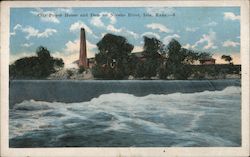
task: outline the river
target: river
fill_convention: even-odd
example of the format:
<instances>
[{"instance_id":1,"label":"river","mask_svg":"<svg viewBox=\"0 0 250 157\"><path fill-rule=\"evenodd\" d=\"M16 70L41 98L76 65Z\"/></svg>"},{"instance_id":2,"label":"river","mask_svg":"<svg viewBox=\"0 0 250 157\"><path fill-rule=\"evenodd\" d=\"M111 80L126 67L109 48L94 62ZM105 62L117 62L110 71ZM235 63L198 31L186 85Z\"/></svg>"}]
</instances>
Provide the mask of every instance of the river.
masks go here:
<instances>
[{"instance_id":1,"label":"river","mask_svg":"<svg viewBox=\"0 0 250 157\"><path fill-rule=\"evenodd\" d=\"M12 99L12 103L9 114L9 125L10 147L26 148L31 147L228 147L236 147L241 146L241 89L239 80L217 80L213 81L103 81L16 81L10 82L10 99Z\"/></svg>"}]
</instances>

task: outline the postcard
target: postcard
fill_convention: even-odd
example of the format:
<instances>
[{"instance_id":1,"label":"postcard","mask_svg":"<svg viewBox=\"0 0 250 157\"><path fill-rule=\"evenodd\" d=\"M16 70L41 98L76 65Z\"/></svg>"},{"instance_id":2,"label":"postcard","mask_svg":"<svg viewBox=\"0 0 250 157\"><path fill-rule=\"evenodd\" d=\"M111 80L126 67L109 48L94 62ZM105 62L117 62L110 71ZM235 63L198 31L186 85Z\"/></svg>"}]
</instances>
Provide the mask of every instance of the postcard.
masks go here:
<instances>
[{"instance_id":1,"label":"postcard","mask_svg":"<svg viewBox=\"0 0 250 157\"><path fill-rule=\"evenodd\" d=\"M50 1L13 1L1 3L1 156L139 156L249 156L249 150L249 1L240 1L134 1L66 1L62 2Z\"/></svg>"}]
</instances>

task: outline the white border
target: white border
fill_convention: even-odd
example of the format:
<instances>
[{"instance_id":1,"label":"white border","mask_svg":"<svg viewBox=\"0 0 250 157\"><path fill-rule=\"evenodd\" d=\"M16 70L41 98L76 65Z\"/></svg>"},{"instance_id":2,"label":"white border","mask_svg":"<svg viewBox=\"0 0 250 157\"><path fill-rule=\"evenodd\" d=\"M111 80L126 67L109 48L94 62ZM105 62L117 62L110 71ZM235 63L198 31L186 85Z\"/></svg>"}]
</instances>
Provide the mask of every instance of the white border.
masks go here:
<instances>
[{"instance_id":1,"label":"white border","mask_svg":"<svg viewBox=\"0 0 250 157\"><path fill-rule=\"evenodd\" d=\"M37 157L42 156L54 157L61 156L136 156L210 156L249 156L249 58L249 0L239 0L237 1L133 1L66 1L25 1L17 1L1 2L1 45L0 64L1 70L0 72L1 82L0 86L1 90L1 146L1 156L11 156L16 157L33 156ZM197 7L202 6L206 7L231 6L239 6L241 9L241 53L242 75L242 147L178 147L173 148L169 147L155 147L157 148L149 147L135 147L99 148L29 148L9 148L8 145L8 120L9 122L8 113L8 97L9 87L8 89L9 81L8 71L9 59L9 23L10 17L9 15L10 7L86 7L157 7L155 6L162 7L164 6L169 7L177 6L175 7Z\"/></svg>"}]
</instances>

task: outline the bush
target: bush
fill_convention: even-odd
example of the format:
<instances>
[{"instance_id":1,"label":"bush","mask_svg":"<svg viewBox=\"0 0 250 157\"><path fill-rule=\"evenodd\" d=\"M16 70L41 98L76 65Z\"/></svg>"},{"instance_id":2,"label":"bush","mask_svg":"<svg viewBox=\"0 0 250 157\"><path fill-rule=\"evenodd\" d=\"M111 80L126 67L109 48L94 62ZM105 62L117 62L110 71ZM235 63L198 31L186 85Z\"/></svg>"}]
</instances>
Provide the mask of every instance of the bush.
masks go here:
<instances>
[{"instance_id":1,"label":"bush","mask_svg":"<svg viewBox=\"0 0 250 157\"><path fill-rule=\"evenodd\" d=\"M144 71L145 73L144 68L144 62L142 61L138 63L135 70L135 76L140 78L145 76L145 75Z\"/></svg>"},{"instance_id":2,"label":"bush","mask_svg":"<svg viewBox=\"0 0 250 157\"><path fill-rule=\"evenodd\" d=\"M42 79L47 77L51 74L62 68L64 65L64 63L62 59L54 58L51 55L50 57L50 53L47 49L47 48L41 46L36 50L37 56L27 57L22 58L17 60L12 64L10 66L9 71L10 79Z\"/></svg>"},{"instance_id":3,"label":"bush","mask_svg":"<svg viewBox=\"0 0 250 157\"><path fill-rule=\"evenodd\" d=\"M100 78L105 79L106 77L106 79L110 77L108 73L106 72L105 67L103 67L99 65L95 65L92 69L92 73L95 78Z\"/></svg>"},{"instance_id":4,"label":"bush","mask_svg":"<svg viewBox=\"0 0 250 157\"><path fill-rule=\"evenodd\" d=\"M66 71L67 75L67 78L70 78L73 74L74 73L70 70L68 70Z\"/></svg>"},{"instance_id":5,"label":"bush","mask_svg":"<svg viewBox=\"0 0 250 157\"><path fill-rule=\"evenodd\" d=\"M80 66L78 70L78 73L81 74L85 71L85 68L82 66Z\"/></svg>"},{"instance_id":6,"label":"bush","mask_svg":"<svg viewBox=\"0 0 250 157\"><path fill-rule=\"evenodd\" d=\"M168 75L167 71L165 67L160 67L159 70L159 78L162 79L166 79Z\"/></svg>"}]
</instances>

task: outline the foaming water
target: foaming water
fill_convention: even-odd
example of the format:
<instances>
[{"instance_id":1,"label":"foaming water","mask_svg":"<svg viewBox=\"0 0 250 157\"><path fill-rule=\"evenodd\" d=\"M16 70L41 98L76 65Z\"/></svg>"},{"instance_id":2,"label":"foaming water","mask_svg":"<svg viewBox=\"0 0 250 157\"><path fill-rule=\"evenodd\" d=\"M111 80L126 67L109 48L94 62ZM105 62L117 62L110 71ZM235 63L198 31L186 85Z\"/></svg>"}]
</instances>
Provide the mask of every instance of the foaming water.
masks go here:
<instances>
[{"instance_id":1,"label":"foaming water","mask_svg":"<svg viewBox=\"0 0 250 157\"><path fill-rule=\"evenodd\" d=\"M241 146L240 104L241 92L241 88L232 86L226 88L222 91L207 91L196 93L176 93L161 95L152 94L142 97L138 97L130 94L120 93L116 93L104 94L87 102L75 103L44 102L31 100L16 104L10 111L10 147L51 147L72 146L76 147L87 146L159 146L171 146L175 147L188 146L196 146L200 147L205 146Z\"/></svg>"}]
</instances>

